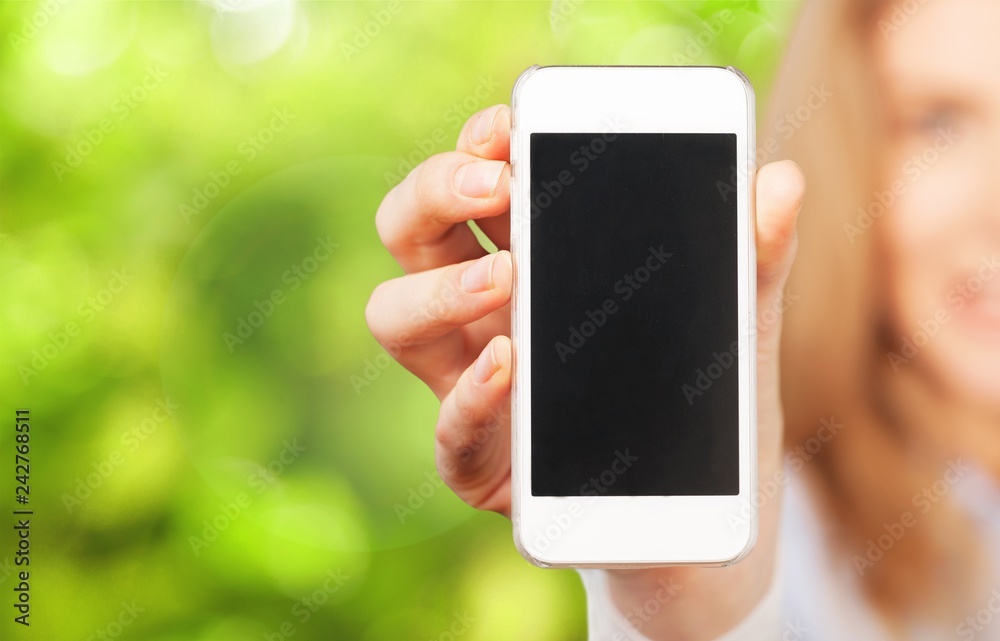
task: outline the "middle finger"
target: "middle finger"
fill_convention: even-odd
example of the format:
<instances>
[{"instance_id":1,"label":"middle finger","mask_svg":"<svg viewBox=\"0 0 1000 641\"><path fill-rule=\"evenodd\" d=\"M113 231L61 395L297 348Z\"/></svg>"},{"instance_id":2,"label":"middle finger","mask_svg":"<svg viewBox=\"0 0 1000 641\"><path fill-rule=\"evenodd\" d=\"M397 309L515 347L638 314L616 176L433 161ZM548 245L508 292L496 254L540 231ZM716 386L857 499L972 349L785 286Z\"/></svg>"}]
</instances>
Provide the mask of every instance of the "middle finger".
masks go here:
<instances>
[{"instance_id":1,"label":"middle finger","mask_svg":"<svg viewBox=\"0 0 1000 641\"><path fill-rule=\"evenodd\" d=\"M479 257L486 253L467 224L469 220L496 217L506 213L510 202L510 167L506 161L483 159L467 153L455 151L432 156L419 165L384 198L376 214L376 225L380 238L390 252L407 272L417 272Z\"/></svg>"}]
</instances>

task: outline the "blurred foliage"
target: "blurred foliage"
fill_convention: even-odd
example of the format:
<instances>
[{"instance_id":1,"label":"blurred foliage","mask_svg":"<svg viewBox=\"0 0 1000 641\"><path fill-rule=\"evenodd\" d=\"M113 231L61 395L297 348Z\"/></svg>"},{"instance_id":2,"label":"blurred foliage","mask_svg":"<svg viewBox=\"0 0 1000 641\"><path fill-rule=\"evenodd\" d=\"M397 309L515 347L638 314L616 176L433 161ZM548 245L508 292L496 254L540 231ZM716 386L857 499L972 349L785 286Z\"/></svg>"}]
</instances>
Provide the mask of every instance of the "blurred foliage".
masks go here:
<instances>
[{"instance_id":1,"label":"blurred foliage","mask_svg":"<svg viewBox=\"0 0 1000 641\"><path fill-rule=\"evenodd\" d=\"M213 641L244 639L377 640L464 638L469 641L581 639L585 634L585 597L574 572L537 570L517 556L505 519L473 511L440 486L434 473L432 429L438 406L432 394L385 355L364 327L363 308L374 285L401 272L378 242L372 217L383 195L416 161L452 147L465 118L487 105L507 101L514 78L530 64L734 64L747 71L763 101L797 5L793 2L338 2L231 0L209 2L44 0L0 4L0 361L0 394L8 428L16 406L32 411L32 627L3 638L86 639L100 631L126 639ZM0 546L0 583L7 603L14 581L12 524L4 521ZM0 503L12 506L13 429L3 429ZM14 628L6 605L0 629Z\"/></svg>"}]
</instances>

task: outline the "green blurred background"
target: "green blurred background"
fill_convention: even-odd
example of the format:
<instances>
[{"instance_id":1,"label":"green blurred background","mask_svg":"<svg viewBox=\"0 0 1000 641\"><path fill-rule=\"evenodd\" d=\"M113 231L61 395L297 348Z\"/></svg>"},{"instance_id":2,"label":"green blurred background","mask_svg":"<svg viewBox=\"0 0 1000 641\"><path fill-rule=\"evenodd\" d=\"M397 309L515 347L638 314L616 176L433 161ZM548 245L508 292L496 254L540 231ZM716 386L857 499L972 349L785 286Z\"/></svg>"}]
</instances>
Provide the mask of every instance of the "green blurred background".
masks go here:
<instances>
[{"instance_id":1,"label":"green blurred background","mask_svg":"<svg viewBox=\"0 0 1000 641\"><path fill-rule=\"evenodd\" d=\"M0 433L0 581L3 637L65 641L101 638L214 641L269 639L569 640L585 638L585 599L575 572L537 570L517 556L505 518L474 512L441 486L432 462L436 399L421 383L388 359L365 327L362 310L374 285L401 272L378 242L372 218L383 195L416 161L452 147L465 119L483 107L508 100L515 77L530 64L734 64L746 71L757 87L760 113L796 10L797 2L335 2L264 0L86 2L6 1L0 7L0 346L3 429ZM32 626L14 625L14 455L14 408L31 409Z\"/></svg>"}]
</instances>

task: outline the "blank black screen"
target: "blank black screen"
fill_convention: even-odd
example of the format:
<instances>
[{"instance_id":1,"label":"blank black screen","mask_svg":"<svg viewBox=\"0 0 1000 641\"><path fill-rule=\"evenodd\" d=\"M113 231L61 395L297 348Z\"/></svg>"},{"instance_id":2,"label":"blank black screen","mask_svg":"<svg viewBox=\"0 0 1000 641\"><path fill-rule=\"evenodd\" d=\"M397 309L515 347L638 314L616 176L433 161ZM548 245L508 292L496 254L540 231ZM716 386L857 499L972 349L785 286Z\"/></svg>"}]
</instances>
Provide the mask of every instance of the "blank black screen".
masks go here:
<instances>
[{"instance_id":1,"label":"blank black screen","mask_svg":"<svg viewBox=\"0 0 1000 641\"><path fill-rule=\"evenodd\" d=\"M647 134L535 133L530 136L531 248L531 487L533 496L634 495L738 495L738 376L736 134Z\"/></svg>"}]
</instances>

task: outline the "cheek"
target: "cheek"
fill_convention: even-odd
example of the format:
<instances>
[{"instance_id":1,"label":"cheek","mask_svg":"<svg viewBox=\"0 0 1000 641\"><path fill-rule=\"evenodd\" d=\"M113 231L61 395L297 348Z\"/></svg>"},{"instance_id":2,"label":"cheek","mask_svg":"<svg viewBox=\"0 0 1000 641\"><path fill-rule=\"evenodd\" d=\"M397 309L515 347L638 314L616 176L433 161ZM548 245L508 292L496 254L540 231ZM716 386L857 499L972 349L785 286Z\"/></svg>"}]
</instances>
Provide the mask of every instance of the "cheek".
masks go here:
<instances>
[{"instance_id":1,"label":"cheek","mask_svg":"<svg viewBox=\"0 0 1000 641\"><path fill-rule=\"evenodd\" d=\"M902 186L880 229L879 242L884 262L887 285L885 302L893 336L918 343L919 365L930 369L936 377L959 392L996 397L1000 392L1000 344L969 333L961 321L961 310L956 306L955 287L971 264L976 265L989 244L983 233L983 214L997 210L985 170L990 164L976 161L978 154L969 149L957 148L940 154L933 162L923 162L935 157L931 154L905 156L897 166L904 168L897 174Z\"/></svg>"},{"instance_id":2,"label":"cheek","mask_svg":"<svg viewBox=\"0 0 1000 641\"><path fill-rule=\"evenodd\" d=\"M903 155L894 163L897 168L895 186L896 200L887 217L885 240L889 251L903 260L926 262L927 258L938 254L943 261L958 250L965 222L974 220L979 216L984 196L983 165L975 160L977 155L966 149L942 146L940 151L932 144L922 149Z\"/></svg>"},{"instance_id":3,"label":"cheek","mask_svg":"<svg viewBox=\"0 0 1000 641\"><path fill-rule=\"evenodd\" d=\"M899 161L894 193L897 197L886 215L880 239L889 285L890 315L899 331L911 332L921 320L933 317L945 300L949 284L954 274L956 257L963 249L963 220L975 218L978 211L977 185L981 188L982 184L968 165L948 156L950 150L932 153L926 152L909 154Z\"/></svg>"}]
</instances>

